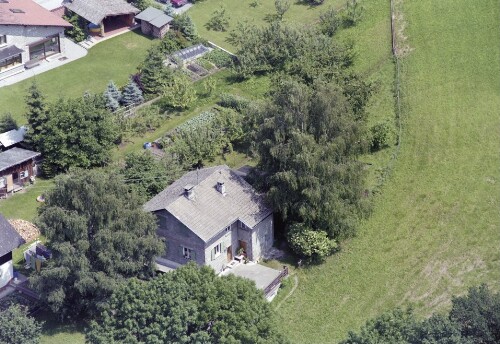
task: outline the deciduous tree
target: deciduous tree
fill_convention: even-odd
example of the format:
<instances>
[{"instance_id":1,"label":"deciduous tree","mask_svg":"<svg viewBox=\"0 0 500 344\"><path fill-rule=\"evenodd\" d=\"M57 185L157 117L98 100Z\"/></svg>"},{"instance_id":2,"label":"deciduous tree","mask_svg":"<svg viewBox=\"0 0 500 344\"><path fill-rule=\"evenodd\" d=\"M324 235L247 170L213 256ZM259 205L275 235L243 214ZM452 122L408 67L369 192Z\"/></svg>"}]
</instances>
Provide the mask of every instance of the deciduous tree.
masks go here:
<instances>
[{"instance_id":1,"label":"deciduous tree","mask_svg":"<svg viewBox=\"0 0 500 344\"><path fill-rule=\"evenodd\" d=\"M202 343L280 344L286 341L278 334L275 320L269 303L265 300L261 291L256 288L254 282L231 275L219 277L210 267L199 267L191 263L186 266L147 282L133 280L117 290L110 299L100 322L93 322L87 337L88 341L95 344L124 343Z\"/></svg>"},{"instance_id":2,"label":"deciduous tree","mask_svg":"<svg viewBox=\"0 0 500 344\"><path fill-rule=\"evenodd\" d=\"M18 125L16 120L14 118L10 112L7 112L0 116L0 133L3 133L11 130L18 129Z\"/></svg>"},{"instance_id":3,"label":"deciduous tree","mask_svg":"<svg viewBox=\"0 0 500 344\"><path fill-rule=\"evenodd\" d=\"M38 322L33 318L27 315L27 311L18 305L13 305L8 308L0 312L0 343L5 344L38 344L40 341L40 337L42 324Z\"/></svg>"},{"instance_id":4,"label":"deciduous tree","mask_svg":"<svg viewBox=\"0 0 500 344\"><path fill-rule=\"evenodd\" d=\"M163 245L155 233L157 227L155 217L142 209L142 198L129 188L117 174L112 175L100 170L75 170L67 174L58 176L55 180L55 187L46 194L46 201L36 221L42 233L47 237L53 256L39 274L34 275L30 281L33 288L37 290L53 311L61 316L76 315L82 316L95 314L102 304L107 301L118 285L129 277L149 278L152 274L154 257L163 253Z\"/></svg>"}]
</instances>

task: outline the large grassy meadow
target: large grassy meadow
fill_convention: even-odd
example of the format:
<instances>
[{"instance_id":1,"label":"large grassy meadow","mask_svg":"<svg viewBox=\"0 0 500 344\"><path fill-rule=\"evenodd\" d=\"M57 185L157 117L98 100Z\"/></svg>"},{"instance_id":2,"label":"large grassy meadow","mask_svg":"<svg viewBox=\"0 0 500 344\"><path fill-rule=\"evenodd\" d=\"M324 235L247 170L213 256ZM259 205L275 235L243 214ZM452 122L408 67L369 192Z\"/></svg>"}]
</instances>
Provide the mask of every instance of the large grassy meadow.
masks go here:
<instances>
[{"instance_id":1,"label":"large grassy meadow","mask_svg":"<svg viewBox=\"0 0 500 344\"><path fill-rule=\"evenodd\" d=\"M135 73L139 64L144 60L147 50L155 41L150 38L133 31L102 42L91 48L86 56L82 58L15 84L0 88L0 113L11 112L21 125L27 121L23 116L25 109L25 97L29 86L35 81L49 101L53 101L60 97L70 98L80 96L86 91L100 93L104 91L108 82L112 79L119 86L125 85L131 74Z\"/></svg>"},{"instance_id":2,"label":"large grassy meadow","mask_svg":"<svg viewBox=\"0 0 500 344\"><path fill-rule=\"evenodd\" d=\"M498 0L475 2L465 0L421 1L404 2L403 13L407 26L405 33L412 50L403 62L404 129L400 154L390 178L375 202L372 216L362 224L358 237L343 245L343 250L320 266L298 271L299 283L295 293L278 309L282 330L295 343L334 343L346 336L348 330L357 328L369 318L393 307L414 304L418 313L423 316L448 309L452 295L461 294L470 286L485 282L498 291L500 278L500 156L499 125L500 93L500 55L498 23L500 5ZM387 1L371 1L382 8L387 8Z\"/></svg>"},{"instance_id":3,"label":"large grassy meadow","mask_svg":"<svg viewBox=\"0 0 500 344\"><path fill-rule=\"evenodd\" d=\"M266 25L276 12L274 0L240 0L236 1L218 0L204 0L196 3L188 12L195 22L198 32L201 36L233 52L235 51L235 47L226 40L230 31L236 28L239 22L251 24L258 26ZM285 14L283 19L285 23L289 23L295 25L312 25L318 21L321 12L326 10L330 6L335 8L339 8L345 5L345 0L325 0L321 6L311 6L305 1L291 0L289 9ZM205 25L211 19L213 12L221 8L225 9L229 22L228 30L225 32L220 32L207 29Z\"/></svg>"}]
</instances>

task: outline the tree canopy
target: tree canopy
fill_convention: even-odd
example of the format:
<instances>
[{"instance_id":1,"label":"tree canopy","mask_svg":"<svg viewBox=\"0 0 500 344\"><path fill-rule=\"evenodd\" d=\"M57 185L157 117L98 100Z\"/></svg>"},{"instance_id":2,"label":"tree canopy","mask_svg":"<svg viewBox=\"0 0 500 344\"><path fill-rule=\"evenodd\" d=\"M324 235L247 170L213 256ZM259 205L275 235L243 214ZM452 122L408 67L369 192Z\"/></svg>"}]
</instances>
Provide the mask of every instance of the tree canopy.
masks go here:
<instances>
[{"instance_id":1,"label":"tree canopy","mask_svg":"<svg viewBox=\"0 0 500 344\"><path fill-rule=\"evenodd\" d=\"M132 280L115 291L102 315L102 321L93 323L87 337L88 341L95 344L130 343L205 343L278 344L284 342L283 338L279 335L270 305L265 299L262 292L256 288L253 282L230 275L221 277L217 276L211 267L198 267L193 262L185 266L147 282Z\"/></svg>"},{"instance_id":2,"label":"tree canopy","mask_svg":"<svg viewBox=\"0 0 500 344\"><path fill-rule=\"evenodd\" d=\"M276 80L271 93L271 101L259 112L253 118L255 150L259 157L258 168L264 172L264 177L259 179L261 187L267 190L267 195L272 204L285 220L292 222L303 222L309 227L326 231L330 238L342 239L353 235L359 219L366 213L367 205L363 196L364 190L364 171L362 163L358 161L358 156L366 149L364 117L357 115L353 109L354 105L345 97L341 88L332 83L316 82L311 86L292 78L284 77Z\"/></svg>"},{"instance_id":3,"label":"tree canopy","mask_svg":"<svg viewBox=\"0 0 500 344\"><path fill-rule=\"evenodd\" d=\"M46 194L46 202L40 209L36 222L42 232L46 237L53 252L53 259L48 260L45 268L31 279L31 284L40 294L54 312L61 315L94 314L101 304L106 301L118 285L127 278L132 277L148 278L152 273L154 257L163 253L164 246L155 234L157 226L155 216L142 210L142 198L129 188L117 174L112 175L100 170L74 170L67 174L56 177L55 187Z\"/></svg>"},{"instance_id":4,"label":"tree canopy","mask_svg":"<svg viewBox=\"0 0 500 344\"><path fill-rule=\"evenodd\" d=\"M482 286L470 288L468 295L460 297L454 297L452 301L452 309L448 316L442 315L434 315L430 318L422 321L416 318L411 308L406 310L398 309L384 313L376 318L368 321L358 333L350 332L347 339L341 344L376 344L380 343L395 344L491 344L500 342L500 294L494 294L483 284Z\"/></svg>"},{"instance_id":5,"label":"tree canopy","mask_svg":"<svg viewBox=\"0 0 500 344\"><path fill-rule=\"evenodd\" d=\"M8 308L0 312L0 344L38 344L40 340L41 329L42 325L33 318L28 316L26 310L18 305L13 305Z\"/></svg>"},{"instance_id":6,"label":"tree canopy","mask_svg":"<svg viewBox=\"0 0 500 344\"><path fill-rule=\"evenodd\" d=\"M65 172L71 167L78 167L89 168L99 166L103 166L109 162L111 148L118 135L111 113L107 110L105 101L103 96L86 94L82 97L75 99L61 99L47 106L42 96L34 83L27 98L28 110L28 144L41 153L44 159L42 170L46 176L53 176L58 173Z\"/></svg>"}]
</instances>

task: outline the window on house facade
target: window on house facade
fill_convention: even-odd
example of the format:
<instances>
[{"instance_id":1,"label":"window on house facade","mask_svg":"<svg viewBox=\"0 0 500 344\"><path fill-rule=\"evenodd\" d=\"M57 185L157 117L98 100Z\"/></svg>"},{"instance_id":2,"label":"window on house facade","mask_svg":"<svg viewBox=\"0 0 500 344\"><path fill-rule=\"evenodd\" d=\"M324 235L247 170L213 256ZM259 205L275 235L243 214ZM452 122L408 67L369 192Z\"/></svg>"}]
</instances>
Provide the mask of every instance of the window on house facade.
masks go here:
<instances>
[{"instance_id":1,"label":"window on house facade","mask_svg":"<svg viewBox=\"0 0 500 344\"><path fill-rule=\"evenodd\" d=\"M19 55L15 56L2 60L0 60L0 72L4 70L6 70L22 63L22 58L20 53Z\"/></svg>"},{"instance_id":2,"label":"window on house facade","mask_svg":"<svg viewBox=\"0 0 500 344\"><path fill-rule=\"evenodd\" d=\"M7 43L7 39L6 35L0 35L0 46L6 45Z\"/></svg>"},{"instance_id":3,"label":"window on house facade","mask_svg":"<svg viewBox=\"0 0 500 344\"><path fill-rule=\"evenodd\" d=\"M186 259L190 259L194 260L196 259L196 255L194 250L190 248L183 246L181 246L181 252L184 258Z\"/></svg>"},{"instance_id":4,"label":"window on house facade","mask_svg":"<svg viewBox=\"0 0 500 344\"><path fill-rule=\"evenodd\" d=\"M30 60L36 60L43 59L52 55L56 54L60 52L60 47L59 36L55 35L44 40L36 43L30 46L29 45L29 50Z\"/></svg>"},{"instance_id":5,"label":"window on house facade","mask_svg":"<svg viewBox=\"0 0 500 344\"><path fill-rule=\"evenodd\" d=\"M23 179L28 177L29 175L29 174L28 170L24 170L26 171L21 171L20 174L20 178Z\"/></svg>"},{"instance_id":6,"label":"window on house facade","mask_svg":"<svg viewBox=\"0 0 500 344\"><path fill-rule=\"evenodd\" d=\"M246 226L243 222L239 221L238 222L238 227L241 229L246 230L250 230L250 228Z\"/></svg>"},{"instance_id":7,"label":"window on house facade","mask_svg":"<svg viewBox=\"0 0 500 344\"><path fill-rule=\"evenodd\" d=\"M222 248L222 243L220 243L213 248L213 252L214 258L217 257L221 254Z\"/></svg>"}]
</instances>

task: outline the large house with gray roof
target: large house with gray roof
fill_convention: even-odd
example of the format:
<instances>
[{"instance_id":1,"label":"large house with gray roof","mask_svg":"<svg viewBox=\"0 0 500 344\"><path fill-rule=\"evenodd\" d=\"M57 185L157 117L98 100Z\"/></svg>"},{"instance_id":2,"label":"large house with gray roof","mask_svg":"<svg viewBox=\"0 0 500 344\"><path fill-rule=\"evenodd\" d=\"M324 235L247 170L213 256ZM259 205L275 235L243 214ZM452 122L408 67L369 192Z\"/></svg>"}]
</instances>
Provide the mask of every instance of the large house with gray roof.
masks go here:
<instances>
[{"instance_id":1,"label":"large house with gray roof","mask_svg":"<svg viewBox=\"0 0 500 344\"><path fill-rule=\"evenodd\" d=\"M168 269L175 268L191 260L198 264L211 266L215 271L220 272L237 257L245 256L250 260L259 260L264 253L272 247L274 235L273 211L265 202L263 196L257 193L242 177L225 165L197 170L187 173L145 204L144 208L158 216L158 235L165 239L166 255L156 260L158 264Z\"/></svg>"}]
</instances>

